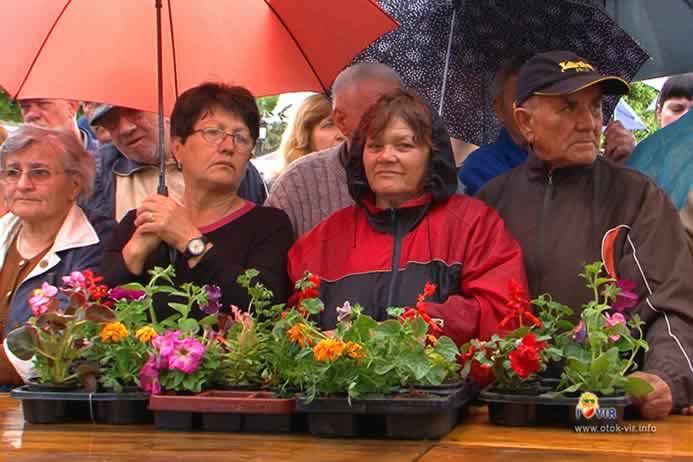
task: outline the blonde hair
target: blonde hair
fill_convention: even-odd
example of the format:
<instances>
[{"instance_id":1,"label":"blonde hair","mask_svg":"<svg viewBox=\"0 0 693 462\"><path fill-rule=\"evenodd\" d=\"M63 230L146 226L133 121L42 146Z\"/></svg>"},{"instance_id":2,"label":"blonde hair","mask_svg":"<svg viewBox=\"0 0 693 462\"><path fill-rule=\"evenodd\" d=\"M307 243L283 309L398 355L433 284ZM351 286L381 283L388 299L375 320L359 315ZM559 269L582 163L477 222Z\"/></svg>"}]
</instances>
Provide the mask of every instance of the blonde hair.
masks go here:
<instances>
[{"instance_id":1,"label":"blonde hair","mask_svg":"<svg viewBox=\"0 0 693 462\"><path fill-rule=\"evenodd\" d=\"M8 135L8 134L4 127L0 126L0 145L7 139Z\"/></svg>"},{"instance_id":2,"label":"blonde hair","mask_svg":"<svg viewBox=\"0 0 693 462\"><path fill-rule=\"evenodd\" d=\"M324 94L314 94L305 99L297 111L293 120L283 135L279 150L283 158L285 167L294 161L312 152L312 143L311 134L313 129L324 119L330 116L332 108L330 100Z\"/></svg>"}]
</instances>

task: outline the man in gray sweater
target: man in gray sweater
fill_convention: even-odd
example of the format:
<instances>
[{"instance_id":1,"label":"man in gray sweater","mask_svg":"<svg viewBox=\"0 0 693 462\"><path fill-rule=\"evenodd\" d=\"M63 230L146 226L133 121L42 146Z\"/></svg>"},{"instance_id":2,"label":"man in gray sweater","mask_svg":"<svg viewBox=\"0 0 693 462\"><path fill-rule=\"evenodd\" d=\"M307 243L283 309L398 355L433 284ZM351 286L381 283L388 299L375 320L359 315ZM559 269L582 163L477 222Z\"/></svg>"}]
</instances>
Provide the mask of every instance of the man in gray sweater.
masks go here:
<instances>
[{"instance_id":1,"label":"man in gray sweater","mask_svg":"<svg viewBox=\"0 0 693 462\"><path fill-rule=\"evenodd\" d=\"M392 69L381 63L361 63L349 67L338 75L332 87L333 109L332 117L335 123L348 140L326 150L310 154L293 162L275 181L265 205L281 209L287 213L294 229L295 237L298 238L333 212L353 204L353 200L348 192L345 165L348 153L348 143L357 128L362 115L384 94L401 86L400 76Z\"/></svg>"}]
</instances>

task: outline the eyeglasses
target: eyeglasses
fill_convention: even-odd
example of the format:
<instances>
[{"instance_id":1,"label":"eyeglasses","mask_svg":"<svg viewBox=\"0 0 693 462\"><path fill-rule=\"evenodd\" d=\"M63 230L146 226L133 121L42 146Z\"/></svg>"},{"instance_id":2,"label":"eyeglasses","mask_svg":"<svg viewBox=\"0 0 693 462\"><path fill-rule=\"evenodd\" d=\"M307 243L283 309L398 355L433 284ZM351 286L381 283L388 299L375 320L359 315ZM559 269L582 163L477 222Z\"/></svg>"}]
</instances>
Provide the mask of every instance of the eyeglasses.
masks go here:
<instances>
[{"instance_id":1,"label":"eyeglasses","mask_svg":"<svg viewBox=\"0 0 693 462\"><path fill-rule=\"evenodd\" d=\"M208 128L194 130L190 133L201 133L202 136L208 143L218 145L222 143L227 136L231 138L235 146L242 148L248 148L252 146L252 141L250 137L240 133L226 132L224 129L210 127Z\"/></svg>"},{"instance_id":2,"label":"eyeglasses","mask_svg":"<svg viewBox=\"0 0 693 462\"><path fill-rule=\"evenodd\" d=\"M51 172L50 170L43 168L35 168L25 171L20 169L10 168L8 169L0 170L0 180L8 184L17 184L24 173L25 173L32 184L37 185L46 183L54 176L65 172Z\"/></svg>"}]
</instances>

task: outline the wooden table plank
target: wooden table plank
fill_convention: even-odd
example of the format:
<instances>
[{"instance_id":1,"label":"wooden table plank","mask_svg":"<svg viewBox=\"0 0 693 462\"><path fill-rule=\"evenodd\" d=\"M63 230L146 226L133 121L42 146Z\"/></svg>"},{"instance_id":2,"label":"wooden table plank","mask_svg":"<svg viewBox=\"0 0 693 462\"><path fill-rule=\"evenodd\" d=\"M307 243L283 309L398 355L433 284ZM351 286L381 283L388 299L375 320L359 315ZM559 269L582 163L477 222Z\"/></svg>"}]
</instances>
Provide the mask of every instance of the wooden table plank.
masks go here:
<instances>
[{"instance_id":1,"label":"wooden table plank","mask_svg":"<svg viewBox=\"0 0 693 462\"><path fill-rule=\"evenodd\" d=\"M197 432L175 432L157 431L152 425L132 426L116 426L87 424L33 425L24 423L19 402L0 394L0 460L17 461L65 461L70 462L82 460L169 462L198 460L208 462L236 460L283 461L328 461L332 462L361 461L412 461L417 459L433 446L435 442L398 441L353 439L325 439L302 435L280 435L236 434Z\"/></svg>"},{"instance_id":2,"label":"wooden table plank","mask_svg":"<svg viewBox=\"0 0 693 462\"><path fill-rule=\"evenodd\" d=\"M495 462L538 462L602 462L606 460L604 453L590 453L553 450L498 448L491 449L485 448L462 447L456 444L441 443L430 450L416 462L463 462L472 461ZM619 454L608 454L608 462L674 462L693 462L693 457L646 456Z\"/></svg>"},{"instance_id":3,"label":"wooden table plank","mask_svg":"<svg viewBox=\"0 0 693 462\"><path fill-rule=\"evenodd\" d=\"M152 426L114 426L85 424L33 425L24 423L19 402L11 399L5 394L0 394L0 461L25 462L79 461L170 462L198 460L211 462L233 460L336 462L359 461L405 461L436 462L481 460L485 462L506 461L599 461L619 462L672 460L693 461L693 417L672 416L664 421L650 422L658 427L655 433L629 434L577 434L568 428L523 428L490 426L485 408L471 408L469 417L442 441L426 442L386 440L324 439L303 435L265 435L192 432L188 433L158 431Z\"/></svg>"},{"instance_id":4,"label":"wooden table plank","mask_svg":"<svg viewBox=\"0 0 693 462\"><path fill-rule=\"evenodd\" d=\"M629 425L656 425L656 431L652 433L613 433L579 434L571 428L536 427L513 427L493 426L488 423L487 408L470 408L469 415L463 424L455 428L444 440L448 444L474 448L501 448L543 450L549 451L560 450L578 453L590 453L616 455L667 456L693 457L693 416L670 416L664 421L625 421Z\"/></svg>"}]
</instances>

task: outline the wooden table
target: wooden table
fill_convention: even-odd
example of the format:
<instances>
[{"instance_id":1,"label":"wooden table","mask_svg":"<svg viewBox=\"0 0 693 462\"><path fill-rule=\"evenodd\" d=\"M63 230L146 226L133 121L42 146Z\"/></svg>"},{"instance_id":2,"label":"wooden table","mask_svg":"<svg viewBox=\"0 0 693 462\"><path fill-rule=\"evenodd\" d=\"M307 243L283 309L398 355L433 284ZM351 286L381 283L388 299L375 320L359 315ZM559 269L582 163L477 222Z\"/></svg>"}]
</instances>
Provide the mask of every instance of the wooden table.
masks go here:
<instances>
[{"instance_id":1,"label":"wooden table","mask_svg":"<svg viewBox=\"0 0 693 462\"><path fill-rule=\"evenodd\" d=\"M266 435L208 433L181 433L156 431L153 426L112 426L87 424L33 425L24 423L19 402L12 399L6 394L0 394L0 461L51 461L74 462L83 460L113 462L125 461L169 462L184 461L207 462L236 460L333 462L350 461L404 461L437 462L460 461L509 462L540 461L606 461L611 462L632 461L693 461L693 417L673 416L664 421L648 422L656 426L656 432L635 434L576 434L571 429L498 427L489 425L485 408L472 408L467 419L443 440L425 442L340 439L321 439L303 435L272 436ZM628 424L644 423L627 421Z\"/></svg>"}]
</instances>

